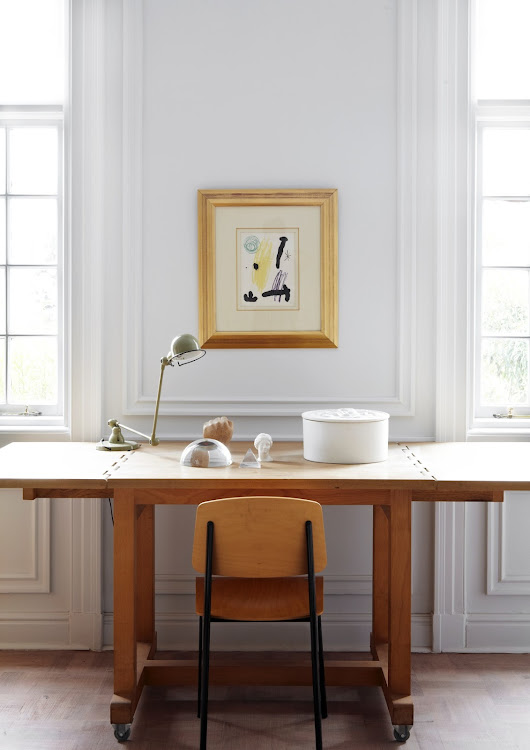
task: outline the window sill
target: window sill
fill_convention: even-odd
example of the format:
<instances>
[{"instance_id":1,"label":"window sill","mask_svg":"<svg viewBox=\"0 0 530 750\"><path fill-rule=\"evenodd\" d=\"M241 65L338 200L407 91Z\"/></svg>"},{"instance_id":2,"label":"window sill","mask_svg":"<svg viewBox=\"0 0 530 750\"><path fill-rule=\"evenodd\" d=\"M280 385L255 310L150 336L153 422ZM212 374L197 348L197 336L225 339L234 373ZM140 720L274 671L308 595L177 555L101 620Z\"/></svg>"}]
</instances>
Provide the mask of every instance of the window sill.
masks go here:
<instances>
[{"instance_id":1,"label":"window sill","mask_svg":"<svg viewBox=\"0 0 530 750\"><path fill-rule=\"evenodd\" d=\"M522 441L530 439L530 420L518 420L514 419L503 419L495 420L494 425L490 419L484 420L482 424L480 420L477 420L472 428L467 431L467 439L471 441L483 439L493 441Z\"/></svg>"},{"instance_id":2,"label":"window sill","mask_svg":"<svg viewBox=\"0 0 530 750\"><path fill-rule=\"evenodd\" d=\"M13 440L27 439L36 440L65 441L71 439L71 430L63 424L46 424L44 425L30 424L26 423L20 424L14 424L0 423L0 440L4 445L10 438Z\"/></svg>"}]
</instances>

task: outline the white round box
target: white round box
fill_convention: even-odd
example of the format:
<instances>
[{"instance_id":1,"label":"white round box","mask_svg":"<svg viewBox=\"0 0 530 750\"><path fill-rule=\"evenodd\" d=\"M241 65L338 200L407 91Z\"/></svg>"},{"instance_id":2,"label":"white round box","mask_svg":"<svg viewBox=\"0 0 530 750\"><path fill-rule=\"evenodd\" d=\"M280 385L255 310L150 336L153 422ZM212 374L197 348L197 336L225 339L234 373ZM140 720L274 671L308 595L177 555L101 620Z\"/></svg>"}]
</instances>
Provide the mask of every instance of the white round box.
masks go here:
<instances>
[{"instance_id":1,"label":"white round box","mask_svg":"<svg viewBox=\"0 0 530 750\"><path fill-rule=\"evenodd\" d=\"M389 414L385 412L350 408L338 408L340 409L307 411L302 414L303 424L303 442L304 458L309 461L329 463L351 464L379 462L387 459L388 453Z\"/></svg>"}]
</instances>

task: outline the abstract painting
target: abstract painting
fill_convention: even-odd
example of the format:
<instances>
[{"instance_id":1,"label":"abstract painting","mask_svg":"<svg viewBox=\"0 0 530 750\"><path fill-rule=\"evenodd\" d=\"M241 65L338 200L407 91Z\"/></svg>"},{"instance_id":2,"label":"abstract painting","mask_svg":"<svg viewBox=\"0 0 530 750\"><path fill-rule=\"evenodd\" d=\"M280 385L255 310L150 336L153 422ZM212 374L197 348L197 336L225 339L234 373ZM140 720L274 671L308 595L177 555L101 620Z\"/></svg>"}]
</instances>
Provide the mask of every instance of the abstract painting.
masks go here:
<instances>
[{"instance_id":1,"label":"abstract painting","mask_svg":"<svg viewBox=\"0 0 530 750\"><path fill-rule=\"evenodd\" d=\"M246 229L238 228L236 234L237 272L237 310L251 309L272 310L299 309L299 290L298 261L299 255L298 240L299 232L298 228L252 228Z\"/></svg>"}]
</instances>

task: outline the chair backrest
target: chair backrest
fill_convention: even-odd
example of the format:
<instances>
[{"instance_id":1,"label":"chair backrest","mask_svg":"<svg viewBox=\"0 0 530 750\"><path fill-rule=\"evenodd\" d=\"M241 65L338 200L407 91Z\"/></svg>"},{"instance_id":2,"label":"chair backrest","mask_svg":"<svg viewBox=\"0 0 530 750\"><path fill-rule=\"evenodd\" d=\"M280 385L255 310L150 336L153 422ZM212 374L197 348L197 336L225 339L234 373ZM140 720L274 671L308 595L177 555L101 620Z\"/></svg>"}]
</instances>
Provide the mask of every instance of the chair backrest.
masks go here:
<instances>
[{"instance_id":1,"label":"chair backrest","mask_svg":"<svg viewBox=\"0 0 530 750\"><path fill-rule=\"evenodd\" d=\"M281 577L307 574L306 521L312 521L314 566L315 573L323 570L327 563L322 509L319 503L305 499L285 497L236 497L204 502L197 507L192 562L195 571L205 574L207 522L214 521L213 560L212 573L216 575L250 578L261 577Z\"/></svg>"}]
</instances>

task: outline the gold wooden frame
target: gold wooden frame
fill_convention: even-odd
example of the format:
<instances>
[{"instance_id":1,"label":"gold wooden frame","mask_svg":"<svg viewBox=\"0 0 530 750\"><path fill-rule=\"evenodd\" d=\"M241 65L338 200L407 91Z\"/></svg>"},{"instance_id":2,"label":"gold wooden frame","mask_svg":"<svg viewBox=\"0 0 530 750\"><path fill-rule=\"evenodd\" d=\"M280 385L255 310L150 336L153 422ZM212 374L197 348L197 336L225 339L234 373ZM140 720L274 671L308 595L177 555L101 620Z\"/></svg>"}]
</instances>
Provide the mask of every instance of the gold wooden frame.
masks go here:
<instances>
[{"instance_id":1,"label":"gold wooden frame","mask_svg":"<svg viewBox=\"0 0 530 750\"><path fill-rule=\"evenodd\" d=\"M332 348L338 346L338 232L337 189L289 189L285 190L198 190L199 283L199 337L201 346L205 348ZM216 325L217 302L216 297L216 207L234 207L287 206L318 206L320 211L320 330L258 331L218 331Z\"/></svg>"}]
</instances>

